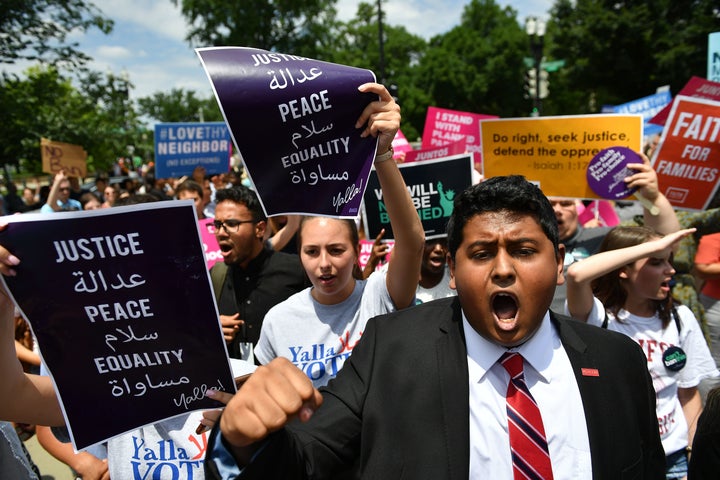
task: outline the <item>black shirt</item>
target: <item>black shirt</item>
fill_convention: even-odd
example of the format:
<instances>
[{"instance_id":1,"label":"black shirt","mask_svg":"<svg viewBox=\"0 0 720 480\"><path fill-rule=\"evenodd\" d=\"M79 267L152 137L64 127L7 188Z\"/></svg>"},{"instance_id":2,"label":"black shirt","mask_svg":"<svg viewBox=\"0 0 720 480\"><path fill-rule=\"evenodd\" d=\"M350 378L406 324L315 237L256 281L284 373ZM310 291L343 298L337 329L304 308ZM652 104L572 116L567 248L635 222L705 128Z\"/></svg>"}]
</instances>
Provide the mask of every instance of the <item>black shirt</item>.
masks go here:
<instances>
[{"instance_id":1,"label":"black shirt","mask_svg":"<svg viewBox=\"0 0 720 480\"><path fill-rule=\"evenodd\" d=\"M239 319L244 320L245 324L228 348L231 357L240 358L239 343L248 342L256 345L260 335L261 326L265 315L270 308L286 299L291 295L309 287L310 283L300 262L298 255L288 254L265 248L257 257L250 261L246 270L230 264L218 300L218 307L220 315L232 315L239 313Z\"/></svg>"}]
</instances>

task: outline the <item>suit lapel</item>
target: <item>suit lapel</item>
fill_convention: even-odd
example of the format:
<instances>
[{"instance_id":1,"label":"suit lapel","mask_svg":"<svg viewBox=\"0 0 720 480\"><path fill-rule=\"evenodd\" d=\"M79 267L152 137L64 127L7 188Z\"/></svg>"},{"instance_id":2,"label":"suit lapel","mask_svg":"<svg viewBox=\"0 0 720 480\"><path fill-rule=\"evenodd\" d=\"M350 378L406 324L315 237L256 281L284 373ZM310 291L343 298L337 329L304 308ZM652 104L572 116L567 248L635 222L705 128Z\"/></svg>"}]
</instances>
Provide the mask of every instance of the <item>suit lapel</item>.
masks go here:
<instances>
[{"instance_id":1,"label":"suit lapel","mask_svg":"<svg viewBox=\"0 0 720 480\"><path fill-rule=\"evenodd\" d=\"M440 392L442 421L445 431L449 479L467 479L469 472L469 394L467 356L462 326L462 319L460 306L457 296L450 306L452 310L452 315L444 315L445 321L439 326L440 334L436 344L437 365L441 388Z\"/></svg>"},{"instance_id":2,"label":"suit lapel","mask_svg":"<svg viewBox=\"0 0 720 480\"><path fill-rule=\"evenodd\" d=\"M563 319L559 320L551 310L551 319L558 332L572 367L582 400L585 416L592 462L593 475L597 478L602 468L602 455L604 451L604 439L601 432L608 430L604 424L608 419L608 413L605 409L607 405L612 404L612 400L607 398L608 392L614 391L613 387L608 386L605 378L600 377L600 366L596 358L590 354L585 342L568 323L576 320Z\"/></svg>"}]
</instances>

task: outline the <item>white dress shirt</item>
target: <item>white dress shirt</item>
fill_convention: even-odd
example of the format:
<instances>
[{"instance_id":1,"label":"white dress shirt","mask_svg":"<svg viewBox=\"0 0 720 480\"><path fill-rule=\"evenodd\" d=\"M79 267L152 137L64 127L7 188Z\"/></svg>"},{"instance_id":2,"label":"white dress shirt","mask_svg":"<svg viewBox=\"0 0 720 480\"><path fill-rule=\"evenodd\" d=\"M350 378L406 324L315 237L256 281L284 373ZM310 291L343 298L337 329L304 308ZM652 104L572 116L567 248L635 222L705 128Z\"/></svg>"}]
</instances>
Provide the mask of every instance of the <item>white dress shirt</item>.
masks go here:
<instances>
[{"instance_id":1,"label":"white dress shirt","mask_svg":"<svg viewBox=\"0 0 720 480\"><path fill-rule=\"evenodd\" d=\"M510 380L508 372L496 361L507 351L520 353L524 359L525 381L539 407L543 420L555 480L564 479L583 479L592 477L590 449L582 401L569 359L547 312L541 325L532 337L520 346L508 350L480 336L469 324L463 311L463 325L468 351L470 419L470 478L512 479L513 475L507 423L506 402L507 387Z\"/></svg>"}]
</instances>

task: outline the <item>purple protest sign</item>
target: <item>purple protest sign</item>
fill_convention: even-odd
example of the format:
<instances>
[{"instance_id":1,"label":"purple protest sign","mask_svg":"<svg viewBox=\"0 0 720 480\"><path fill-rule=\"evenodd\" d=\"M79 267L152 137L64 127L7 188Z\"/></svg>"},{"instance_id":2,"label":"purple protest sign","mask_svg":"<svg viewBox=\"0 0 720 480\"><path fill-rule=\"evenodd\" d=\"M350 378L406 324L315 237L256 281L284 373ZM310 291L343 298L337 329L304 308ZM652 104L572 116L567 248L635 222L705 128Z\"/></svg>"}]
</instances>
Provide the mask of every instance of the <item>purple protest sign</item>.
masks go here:
<instances>
[{"instance_id":1,"label":"purple protest sign","mask_svg":"<svg viewBox=\"0 0 720 480\"><path fill-rule=\"evenodd\" d=\"M378 96L372 94L363 94L356 89L362 84L376 81L371 71L290 55L243 47L217 47L196 49L212 85L218 102L259 197L266 215L291 214L316 214L346 218L357 217L377 145L376 138L360 138L361 129L356 129L355 124L365 107Z\"/></svg>"},{"instance_id":2,"label":"purple protest sign","mask_svg":"<svg viewBox=\"0 0 720 480\"><path fill-rule=\"evenodd\" d=\"M212 388L235 392L234 384L201 243L193 204L190 200L164 202L80 212L18 215L3 217L9 224L0 234L0 243L22 260L15 277L3 277L4 284L30 324L56 388L75 449L82 449L133 429L200 409L216 408L221 404L204 396L205 390Z\"/></svg>"},{"instance_id":3,"label":"purple protest sign","mask_svg":"<svg viewBox=\"0 0 720 480\"><path fill-rule=\"evenodd\" d=\"M630 163L643 163L642 159L630 148L618 146L603 149L595 155L588 165L586 174L588 185L598 196L608 199L620 199L625 198L634 193L635 189L628 188L624 182L625 178L636 172L626 166Z\"/></svg>"}]
</instances>

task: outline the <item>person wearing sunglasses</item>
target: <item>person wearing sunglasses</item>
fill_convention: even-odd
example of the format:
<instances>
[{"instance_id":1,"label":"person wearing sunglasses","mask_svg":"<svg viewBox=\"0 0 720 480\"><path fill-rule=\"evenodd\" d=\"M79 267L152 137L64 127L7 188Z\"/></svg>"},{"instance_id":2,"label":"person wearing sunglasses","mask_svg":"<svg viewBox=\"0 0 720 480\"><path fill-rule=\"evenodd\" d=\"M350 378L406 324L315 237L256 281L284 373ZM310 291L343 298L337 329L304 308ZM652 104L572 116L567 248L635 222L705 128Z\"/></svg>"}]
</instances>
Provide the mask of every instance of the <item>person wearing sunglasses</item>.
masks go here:
<instances>
[{"instance_id":1,"label":"person wearing sunglasses","mask_svg":"<svg viewBox=\"0 0 720 480\"><path fill-rule=\"evenodd\" d=\"M63 170L59 170L55 175L47 202L41 208L41 213L47 213L67 211L79 211L83 209L81 203L77 200L70 198L71 189L70 185L70 181Z\"/></svg>"}]
</instances>

